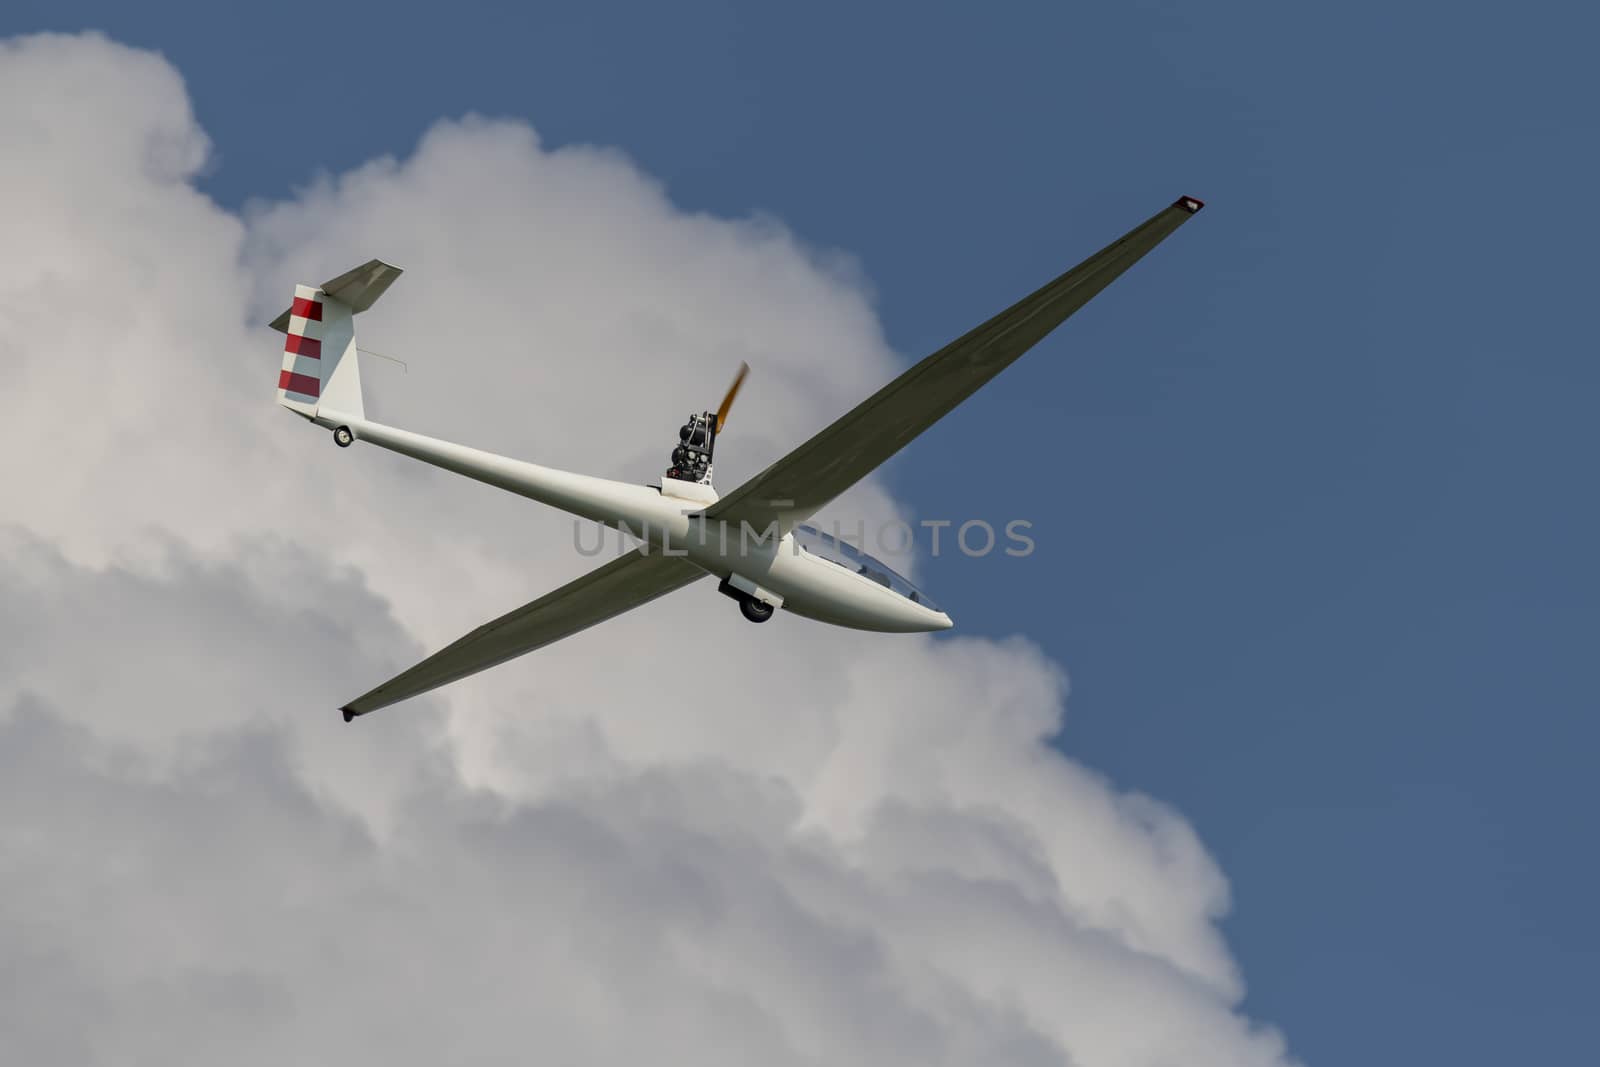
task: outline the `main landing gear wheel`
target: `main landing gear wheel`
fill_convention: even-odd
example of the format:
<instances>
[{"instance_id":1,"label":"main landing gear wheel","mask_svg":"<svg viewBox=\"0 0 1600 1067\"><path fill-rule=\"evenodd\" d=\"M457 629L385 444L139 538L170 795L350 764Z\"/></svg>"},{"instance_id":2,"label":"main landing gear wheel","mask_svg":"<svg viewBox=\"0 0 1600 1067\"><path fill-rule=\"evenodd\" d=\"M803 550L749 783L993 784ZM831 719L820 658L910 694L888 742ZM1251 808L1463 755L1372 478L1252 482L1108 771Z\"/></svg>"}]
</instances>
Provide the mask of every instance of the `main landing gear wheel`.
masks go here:
<instances>
[{"instance_id":1,"label":"main landing gear wheel","mask_svg":"<svg viewBox=\"0 0 1600 1067\"><path fill-rule=\"evenodd\" d=\"M747 596L741 600L740 609L746 619L754 623L761 623L770 619L774 613L774 609L772 605Z\"/></svg>"},{"instance_id":2,"label":"main landing gear wheel","mask_svg":"<svg viewBox=\"0 0 1600 1067\"><path fill-rule=\"evenodd\" d=\"M334 439L336 444L341 448L350 446L354 442L354 437L353 433L348 426L341 426L334 430Z\"/></svg>"}]
</instances>

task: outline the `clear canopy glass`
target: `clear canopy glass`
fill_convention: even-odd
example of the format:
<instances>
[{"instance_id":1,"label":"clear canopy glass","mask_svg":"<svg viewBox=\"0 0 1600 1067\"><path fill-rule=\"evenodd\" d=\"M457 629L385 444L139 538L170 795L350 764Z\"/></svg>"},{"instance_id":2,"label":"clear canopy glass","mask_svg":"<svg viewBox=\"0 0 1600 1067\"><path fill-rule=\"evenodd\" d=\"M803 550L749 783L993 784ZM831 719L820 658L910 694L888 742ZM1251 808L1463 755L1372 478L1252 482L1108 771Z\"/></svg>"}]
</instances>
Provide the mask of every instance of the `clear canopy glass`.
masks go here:
<instances>
[{"instance_id":1,"label":"clear canopy glass","mask_svg":"<svg viewBox=\"0 0 1600 1067\"><path fill-rule=\"evenodd\" d=\"M884 563L842 540L808 525L799 525L793 529L793 537L800 547L811 554L864 576L916 603L935 611L940 610L932 600L912 583Z\"/></svg>"}]
</instances>

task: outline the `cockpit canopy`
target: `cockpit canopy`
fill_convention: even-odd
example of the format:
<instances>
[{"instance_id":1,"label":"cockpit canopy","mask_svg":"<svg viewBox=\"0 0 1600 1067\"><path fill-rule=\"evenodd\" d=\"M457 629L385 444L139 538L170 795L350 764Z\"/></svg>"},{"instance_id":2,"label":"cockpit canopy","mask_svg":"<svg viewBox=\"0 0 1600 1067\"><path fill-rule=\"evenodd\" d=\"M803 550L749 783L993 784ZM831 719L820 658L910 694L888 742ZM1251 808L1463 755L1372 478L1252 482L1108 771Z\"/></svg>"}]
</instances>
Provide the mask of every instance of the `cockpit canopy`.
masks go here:
<instances>
[{"instance_id":1,"label":"cockpit canopy","mask_svg":"<svg viewBox=\"0 0 1600 1067\"><path fill-rule=\"evenodd\" d=\"M793 530L793 537L800 547L811 554L864 576L922 606L934 611L941 610L928 596L886 564L851 545L809 525L798 525Z\"/></svg>"}]
</instances>

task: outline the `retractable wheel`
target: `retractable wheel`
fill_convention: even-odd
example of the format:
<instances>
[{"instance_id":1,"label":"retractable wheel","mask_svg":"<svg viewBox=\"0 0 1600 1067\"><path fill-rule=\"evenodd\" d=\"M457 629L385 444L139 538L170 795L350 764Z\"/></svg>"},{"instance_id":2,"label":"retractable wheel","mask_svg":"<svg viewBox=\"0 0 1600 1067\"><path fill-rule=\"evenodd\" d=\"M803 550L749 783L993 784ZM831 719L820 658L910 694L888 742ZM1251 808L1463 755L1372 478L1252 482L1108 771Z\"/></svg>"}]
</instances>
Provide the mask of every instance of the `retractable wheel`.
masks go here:
<instances>
[{"instance_id":1,"label":"retractable wheel","mask_svg":"<svg viewBox=\"0 0 1600 1067\"><path fill-rule=\"evenodd\" d=\"M348 447L353 443L354 439L353 433L348 426L341 426L334 430L334 439L336 444L340 447Z\"/></svg>"},{"instance_id":2,"label":"retractable wheel","mask_svg":"<svg viewBox=\"0 0 1600 1067\"><path fill-rule=\"evenodd\" d=\"M770 619L774 612L773 606L752 597L742 597L740 605L741 611L745 618L754 623L761 623Z\"/></svg>"}]
</instances>

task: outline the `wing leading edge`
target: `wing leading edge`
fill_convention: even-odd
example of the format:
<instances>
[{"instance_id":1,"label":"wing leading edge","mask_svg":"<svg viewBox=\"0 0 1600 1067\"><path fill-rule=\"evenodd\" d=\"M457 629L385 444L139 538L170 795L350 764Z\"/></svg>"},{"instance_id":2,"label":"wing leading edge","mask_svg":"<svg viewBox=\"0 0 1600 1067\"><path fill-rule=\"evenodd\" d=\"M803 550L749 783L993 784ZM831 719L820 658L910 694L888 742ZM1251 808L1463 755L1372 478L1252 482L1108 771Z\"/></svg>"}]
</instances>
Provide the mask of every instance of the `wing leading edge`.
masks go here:
<instances>
[{"instance_id":1,"label":"wing leading edge","mask_svg":"<svg viewBox=\"0 0 1600 1067\"><path fill-rule=\"evenodd\" d=\"M765 529L775 522L786 532L855 484L1026 352L1202 208L1202 201L1184 196L1105 248L998 315L916 364L847 414L708 509L705 517Z\"/></svg>"},{"instance_id":2,"label":"wing leading edge","mask_svg":"<svg viewBox=\"0 0 1600 1067\"><path fill-rule=\"evenodd\" d=\"M549 644L639 606L702 578L706 573L680 556L646 555L636 550L480 627L341 708L345 721L460 679Z\"/></svg>"}]
</instances>

